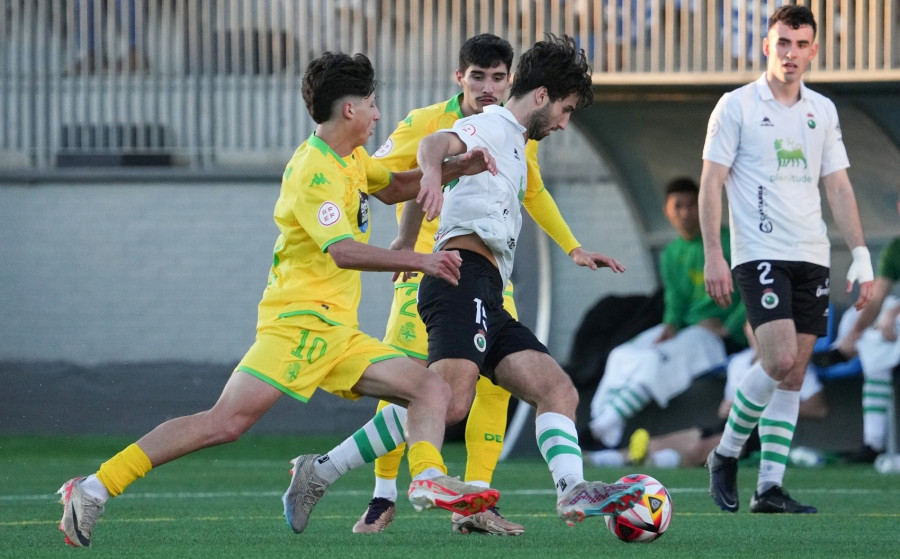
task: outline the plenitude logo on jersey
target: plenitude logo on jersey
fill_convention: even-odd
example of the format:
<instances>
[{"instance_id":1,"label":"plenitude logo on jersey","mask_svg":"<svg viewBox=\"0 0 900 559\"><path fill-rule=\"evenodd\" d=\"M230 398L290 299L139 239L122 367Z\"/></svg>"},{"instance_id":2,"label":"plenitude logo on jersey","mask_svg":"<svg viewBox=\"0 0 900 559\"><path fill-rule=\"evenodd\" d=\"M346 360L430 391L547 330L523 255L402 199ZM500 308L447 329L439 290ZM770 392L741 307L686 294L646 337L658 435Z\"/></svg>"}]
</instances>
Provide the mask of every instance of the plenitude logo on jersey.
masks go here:
<instances>
[{"instance_id":1,"label":"plenitude logo on jersey","mask_svg":"<svg viewBox=\"0 0 900 559\"><path fill-rule=\"evenodd\" d=\"M324 201L318 210L318 220L320 224L326 227L333 225L339 221L341 217L341 212L339 207L334 203L330 201Z\"/></svg>"},{"instance_id":2,"label":"plenitude logo on jersey","mask_svg":"<svg viewBox=\"0 0 900 559\"><path fill-rule=\"evenodd\" d=\"M467 124L463 126L462 126L460 130L461 132L471 136L474 136L477 132L477 131L476 127L472 124Z\"/></svg>"},{"instance_id":3,"label":"plenitude logo on jersey","mask_svg":"<svg viewBox=\"0 0 900 559\"><path fill-rule=\"evenodd\" d=\"M773 143L778 168L770 178L771 183L782 182L780 183L808 184L812 183L812 177L808 171L808 164L803 148L803 144L791 138L777 138Z\"/></svg>"},{"instance_id":4,"label":"plenitude logo on jersey","mask_svg":"<svg viewBox=\"0 0 900 559\"><path fill-rule=\"evenodd\" d=\"M807 161L802 149L802 145L789 138L787 139L775 139L774 145L778 162L778 170L788 167L797 167L802 164L803 168L807 169Z\"/></svg>"}]
</instances>

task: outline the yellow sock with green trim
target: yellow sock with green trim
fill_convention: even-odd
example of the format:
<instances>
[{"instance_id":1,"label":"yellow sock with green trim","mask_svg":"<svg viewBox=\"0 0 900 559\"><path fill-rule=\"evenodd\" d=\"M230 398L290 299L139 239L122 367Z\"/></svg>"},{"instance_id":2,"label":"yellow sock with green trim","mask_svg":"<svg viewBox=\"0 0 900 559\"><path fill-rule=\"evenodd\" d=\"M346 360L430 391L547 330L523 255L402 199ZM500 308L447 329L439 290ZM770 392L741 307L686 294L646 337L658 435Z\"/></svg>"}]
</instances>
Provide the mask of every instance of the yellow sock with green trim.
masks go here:
<instances>
[{"instance_id":1,"label":"yellow sock with green trim","mask_svg":"<svg viewBox=\"0 0 900 559\"><path fill-rule=\"evenodd\" d=\"M409 446L408 455L408 459L411 476L414 480L417 475L430 468L435 468L446 474L447 470L439 450L434 445L427 441L419 441Z\"/></svg>"},{"instance_id":2,"label":"yellow sock with green trim","mask_svg":"<svg viewBox=\"0 0 900 559\"><path fill-rule=\"evenodd\" d=\"M479 482L490 486L493 474L503 448L503 442L507 421L507 412L510 395L508 391L494 384L484 376L480 376L476 386L476 394L466 424L465 436L467 455L465 478L466 483Z\"/></svg>"},{"instance_id":3,"label":"yellow sock with green trim","mask_svg":"<svg viewBox=\"0 0 900 559\"><path fill-rule=\"evenodd\" d=\"M151 461L140 447L136 444L132 444L102 464L96 475L112 497L117 496L123 492L125 488L152 469Z\"/></svg>"}]
</instances>

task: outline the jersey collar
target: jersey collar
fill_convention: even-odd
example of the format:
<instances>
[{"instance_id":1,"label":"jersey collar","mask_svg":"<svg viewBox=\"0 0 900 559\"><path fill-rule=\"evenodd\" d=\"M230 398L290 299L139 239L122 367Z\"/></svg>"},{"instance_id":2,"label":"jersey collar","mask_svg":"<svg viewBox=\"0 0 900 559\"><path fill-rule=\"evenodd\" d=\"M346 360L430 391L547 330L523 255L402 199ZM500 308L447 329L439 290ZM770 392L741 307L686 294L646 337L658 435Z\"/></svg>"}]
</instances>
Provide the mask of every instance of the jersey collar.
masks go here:
<instances>
[{"instance_id":1,"label":"jersey collar","mask_svg":"<svg viewBox=\"0 0 900 559\"><path fill-rule=\"evenodd\" d=\"M446 108L446 113L456 114L459 118L463 118L463 114L461 108L461 101L465 93L461 92L448 100Z\"/></svg>"},{"instance_id":2,"label":"jersey collar","mask_svg":"<svg viewBox=\"0 0 900 559\"><path fill-rule=\"evenodd\" d=\"M527 131L527 129L519 123L513 114L505 106L497 105L486 105L483 110L484 114L495 113L512 123L519 131L523 133Z\"/></svg>"},{"instance_id":3,"label":"jersey collar","mask_svg":"<svg viewBox=\"0 0 900 559\"><path fill-rule=\"evenodd\" d=\"M310 146L315 148L322 152L326 156L330 155L339 162L343 167L347 167L347 163L326 143L313 132L307 140Z\"/></svg>"},{"instance_id":4,"label":"jersey collar","mask_svg":"<svg viewBox=\"0 0 900 559\"><path fill-rule=\"evenodd\" d=\"M755 86L758 94L761 99L767 101L774 101L774 95L768 84L765 71L755 82ZM810 90L806 87L805 83L801 82L800 87L800 101L805 101Z\"/></svg>"}]
</instances>

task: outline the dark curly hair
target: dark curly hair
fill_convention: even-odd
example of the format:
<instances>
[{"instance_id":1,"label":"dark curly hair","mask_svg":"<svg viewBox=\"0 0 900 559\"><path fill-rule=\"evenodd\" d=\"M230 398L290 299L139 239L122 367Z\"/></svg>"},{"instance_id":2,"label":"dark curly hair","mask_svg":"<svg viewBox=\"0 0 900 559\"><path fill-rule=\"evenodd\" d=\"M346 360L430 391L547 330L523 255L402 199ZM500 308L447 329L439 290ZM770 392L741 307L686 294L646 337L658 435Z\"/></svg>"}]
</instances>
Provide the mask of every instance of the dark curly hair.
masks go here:
<instances>
[{"instance_id":1,"label":"dark curly hair","mask_svg":"<svg viewBox=\"0 0 900 559\"><path fill-rule=\"evenodd\" d=\"M814 38L816 36L817 26L814 15L808 7L797 5L786 5L779 8L769 17L768 24L768 29L772 29L779 22L783 23L793 29L797 29L805 25L811 26Z\"/></svg>"},{"instance_id":2,"label":"dark curly hair","mask_svg":"<svg viewBox=\"0 0 900 559\"><path fill-rule=\"evenodd\" d=\"M584 50L577 47L573 38L567 35L557 36L548 33L546 40L538 42L519 58L514 75L510 93L510 98L520 98L530 91L542 86L546 88L552 103L576 93L578 97L576 107L580 109L590 105L593 101L591 74L592 70L588 63Z\"/></svg>"},{"instance_id":3,"label":"dark curly hair","mask_svg":"<svg viewBox=\"0 0 900 559\"><path fill-rule=\"evenodd\" d=\"M514 53L511 44L507 41L493 34L486 33L471 37L464 42L460 48L458 70L463 74L468 67L475 65L484 68L493 68L502 63L506 65L508 71L511 71Z\"/></svg>"},{"instance_id":4,"label":"dark curly hair","mask_svg":"<svg viewBox=\"0 0 900 559\"><path fill-rule=\"evenodd\" d=\"M347 96L367 97L374 92L376 85L373 68L369 59L363 54L359 53L352 55L330 51L324 53L310 63L303 76L302 93L309 114L318 125L331 119L335 102Z\"/></svg>"}]
</instances>

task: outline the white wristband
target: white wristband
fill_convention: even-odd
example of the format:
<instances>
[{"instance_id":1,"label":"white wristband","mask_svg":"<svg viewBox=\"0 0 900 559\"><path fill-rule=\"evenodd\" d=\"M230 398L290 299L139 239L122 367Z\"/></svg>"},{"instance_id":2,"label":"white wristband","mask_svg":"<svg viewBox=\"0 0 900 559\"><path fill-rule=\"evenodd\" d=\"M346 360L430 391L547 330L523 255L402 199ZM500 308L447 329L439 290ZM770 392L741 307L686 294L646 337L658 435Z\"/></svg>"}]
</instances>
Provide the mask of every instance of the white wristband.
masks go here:
<instances>
[{"instance_id":1,"label":"white wristband","mask_svg":"<svg viewBox=\"0 0 900 559\"><path fill-rule=\"evenodd\" d=\"M847 281L851 283L855 282L862 283L868 282L874 280L874 272L872 267L870 254L868 250L865 246L858 246L852 249L851 254L853 259L847 273Z\"/></svg>"}]
</instances>

